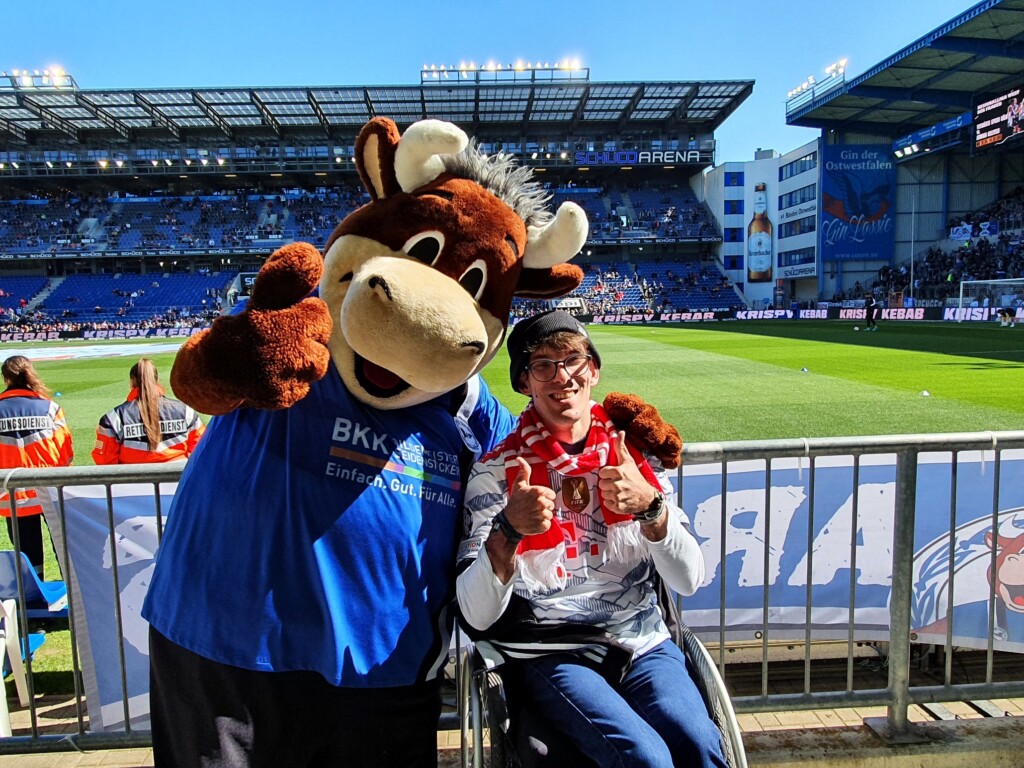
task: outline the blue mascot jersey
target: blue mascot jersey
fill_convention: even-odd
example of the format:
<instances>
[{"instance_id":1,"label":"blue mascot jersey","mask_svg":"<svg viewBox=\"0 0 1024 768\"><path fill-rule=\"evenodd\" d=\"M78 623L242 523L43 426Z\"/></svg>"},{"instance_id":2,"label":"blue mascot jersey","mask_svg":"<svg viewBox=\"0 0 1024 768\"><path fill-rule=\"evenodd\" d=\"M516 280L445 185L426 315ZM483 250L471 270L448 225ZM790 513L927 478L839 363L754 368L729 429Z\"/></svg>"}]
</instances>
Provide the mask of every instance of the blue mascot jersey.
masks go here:
<instances>
[{"instance_id":1,"label":"blue mascot jersey","mask_svg":"<svg viewBox=\"0 0 1024 768\"><path fill-rule=\"evenodd\" d=\"M452 596L464 490L459 461L465 445L454 420L451 394L417 406L391 411L368 408L350 396L332 363L327 374L299 403L280 411L241 409L213 419L184 471L170 513L143 613L154 628L173 642L213 661L257 671L317 671L333 684L349 687L385 687L409 685L435 677L447 654L450 635L447 608ZM481 391L468 422L482 451L489 451L513 428L513 418L478 379Z\"/></svg>"}]
</instances>

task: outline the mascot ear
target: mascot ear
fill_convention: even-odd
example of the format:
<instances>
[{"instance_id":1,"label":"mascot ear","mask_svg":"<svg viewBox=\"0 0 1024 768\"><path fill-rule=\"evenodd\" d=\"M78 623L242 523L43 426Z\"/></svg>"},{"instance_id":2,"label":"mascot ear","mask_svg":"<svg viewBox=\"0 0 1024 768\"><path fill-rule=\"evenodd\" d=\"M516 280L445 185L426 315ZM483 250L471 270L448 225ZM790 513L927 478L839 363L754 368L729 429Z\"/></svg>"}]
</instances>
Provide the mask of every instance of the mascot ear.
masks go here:
<instances>
[{"instance_id":1,"label":"mascot ear","mask_svg":"<svg viewBox=\"0 0 1024 768\"><path fill-rule=\"evenodd\" d=\"M401 191L410 192L434 180L444 172L444 165L439 155L455 154L465 149L469 142L468 136L455 125L437 120L423 120L412 124L402 136L394 122L387 118L374 118L360 131L355 148L355 161L361 180L374 201L385 199Z\"/></svg>"},{"instance_id":2,"label":"mascot ear","mask_svg":"<svg viewBox=\"0 0 1024 768\"><path fill-rule=\"evenodd\" d=\"M355 163L361 180L374 201L386 198L402 190L395 175L395 156L400 137L398 129L394 122L387 118L378 117L373 119L362 128L357 138L355 146Z\"/></svg>"}]
</instances>

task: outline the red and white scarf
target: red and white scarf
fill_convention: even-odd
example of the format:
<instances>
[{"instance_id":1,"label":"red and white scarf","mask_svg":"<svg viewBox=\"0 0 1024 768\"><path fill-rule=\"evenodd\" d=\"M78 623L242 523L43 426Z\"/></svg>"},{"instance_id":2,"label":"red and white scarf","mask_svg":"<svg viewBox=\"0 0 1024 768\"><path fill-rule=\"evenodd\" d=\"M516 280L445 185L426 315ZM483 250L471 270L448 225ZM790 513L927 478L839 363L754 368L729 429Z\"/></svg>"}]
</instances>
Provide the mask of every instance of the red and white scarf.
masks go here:
<instances>
[{"instance_id":1,"label":"red and white scarf","mask_svg":"<svg viewBox=\"0 0 1024 768\"><path fill-rule=\"evenodd\" d=\"M531 403L521 415L517 428L504 442L502 454L508 487L512 487L519 474L518 456L524 458L531 466L531 484L552 487L551 476L564 478L559 488L554 488L558 504L566 506L565 497L566 477L595 477L600 468L616 463L615 447L618 431L600 404L591 401L591 425L583 450L577 454L568 454L563 445L550 434ZM526 536L516 550L522 562L521 572L528 589L559 589L565 586L568 575L564 566L565 552L565 536L556 516L546 533ZM597 499L607 531L606 556L608 560L627 564L638 562L648 555L645 541L633 516L620 514L608 507L598 492ZM657 490L661 489L655 474L642 454L627 444L627 448L647 482Z\"/></svg>"}]
</instances>

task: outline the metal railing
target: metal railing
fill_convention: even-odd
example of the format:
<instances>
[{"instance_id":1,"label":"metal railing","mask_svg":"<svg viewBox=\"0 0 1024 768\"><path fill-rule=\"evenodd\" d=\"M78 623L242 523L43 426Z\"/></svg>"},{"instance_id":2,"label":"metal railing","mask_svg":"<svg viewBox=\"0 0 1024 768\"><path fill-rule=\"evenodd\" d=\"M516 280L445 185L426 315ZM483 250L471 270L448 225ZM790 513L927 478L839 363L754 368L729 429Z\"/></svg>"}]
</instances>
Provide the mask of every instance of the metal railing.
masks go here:
<instances>
[{"instance_id":1,"label":"metal railing","mask_svg":"<svg viewBox=\"0 0 1024 768\"><path fill-rule=\"evenodd\" d=\"M955 528L957 517L956 472L961 451L991 452L994 494L990 504L993 525L998 525L1000 473L1004 451L1024 448L1024 431L957 433L693 443L683 447L683 463L678 472L682 502L686 506L685 465L720 464L723 506L728 484L730 463L748 460L764 461L766 501L770 527L771 464L783 458L808 462L808 482L813 489L817 471L817 458L836 456L852 456L854 477L854 512L856 516L856 478L863 456L896 455L896 466L891 595L889 603L888 686L883 688L853 690L855 644L852 621L847 642L847 683L841 691L811 691L812 633L810 617L812 580L808 577L807 620L803 642L804 678L802 693L769 693L768 676L769 627L767 585L764 589L761 673L761 695L734 696L733 707L741 713L859 707L875 705L887 706L887 716L879 731L898 740L913 729L907 715L910 705L1024 695L1024 679L1000 683L993 680L994 646L990 636L987 646L984 683L954 684L952 680L952 622L947 626L944 648L945 666L941 685L911 686L910 672L913 640L911 630L912 573L919 455L931 453L950 453L952 462L950 497L950 531ZM723 578L719 638L719 648L726 648L725 583ZM850 594L853 598L856 575L856 542L851 539ZM722 513L721 562L726 559L725 509ZM724 653L719 655L720 670L729 683ZM810 514L813 522L814 508L813 493L810 498ZM988 603L995 598L993 582ZM808 551L808 574L813 565ZM951 582L948 596L952 600L953 587Z\"/></svg>"},{"instance_id":2,"label":"metal railing","mask_svg":"<svg viewBox=\"0 0 1024 768\"><path fill-rule=\"evenodd\" d=\"M764 603L764 630L761 636L761 694L735 696L732 701L737 712L745 713L886 705L885 730L898 736L912 729L907 710L914 704L981 698L1024 696L1024 679L998 682L993 679L994 648L990 639L984 681L965 685L954 684L949 653L941 685L911 686L911 615L914 519L920 454L946 452L953 456L953 483L950 495L950 531L956 524L956 471L958 451L984 451L998 482L1004 451L1024 449L1024 431L693 443L686 446L678 476L682 503L686 507L688 477L683 473L688 465L720 464L723 501L733 463L752 460L764 463L766 507L769 511L773 462L796 459L807 463L808 481L813 486L818 472L817 461L824 457L851 456L855 480L863 456L896 455L896 479L891 598L889 605L888 684L885 688L855 689L852 673L856 646L852 629L847 642L847 673L845 686L831 691L811 690L812 634L809 620L804 639L804 684L801 693L773 693L769 691L768 658L772 633L769 626L767 588ZM47 523L58 528L58 559L69 563L66 489L84 486L101 486L106 498L112 584L113 617L122 640L118 655L122 677L126 675L122 612L119 583L114 512L115 489L128 484L146 484L152 491L158 538L167 512L160 486L178 481L183 464L8 470L3 476L3 491L25 488L52 488L56 506ZM70 589L71 664L75 682L74 702L76 726L73 733L51 733L40 730L31 659L27 664L30 697L28 734L0 739L0 754L150 746L150 732L132 727L126 684L122 684L124 729L112 732L91 732L81 680L79 640L75 629L78 612L83 610L77 590ZM23 638L30 630L25 615L25 586L19 576L19 622ZM718 648L727 648L724 579ZM730 681L730 668L721 652L718 665L727 685ZM990 502L994 521L999 505L998 492ZM726 560L724 508L721 562ZM450 714L440 727L456 727ZM952 635L948 634L946 650L952 650ZM808 587L808 613L813 594ZM810 513L813 519L813 493Z\"/></svg>"}]
</instances>

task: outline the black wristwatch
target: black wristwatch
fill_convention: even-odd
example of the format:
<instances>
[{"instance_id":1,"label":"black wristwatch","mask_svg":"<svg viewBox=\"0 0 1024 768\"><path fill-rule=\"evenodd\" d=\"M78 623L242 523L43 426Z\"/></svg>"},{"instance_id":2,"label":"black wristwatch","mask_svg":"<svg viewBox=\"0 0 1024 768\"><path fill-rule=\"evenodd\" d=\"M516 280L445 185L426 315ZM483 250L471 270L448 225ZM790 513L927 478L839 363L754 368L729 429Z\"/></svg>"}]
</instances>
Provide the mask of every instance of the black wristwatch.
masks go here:
<instances>
[{"instance_id":1,"label":"black wristwatch","mask_svg":"<svg viewBox=\"0 0 1024 768\"><path fill-rule=\"evenodd\" d=\"M510 523L502 510L492 520L492 530L498 530L512 545L517 545L523 540L524 535L518 532Z\"/></svg>"},{"instance_id":2,"label":"black wristwatch","mask_svg":"<svg viewBox=\"0 0 1024 768\"><path fill-rule=\"evenodd\" d=\"M662 493L656 492L655 496L648 508L644 511L633 515L633 519L641 523L650 523L655 521L661 517L665 507L665 500Z\"/></svg>"}]
</instances>

